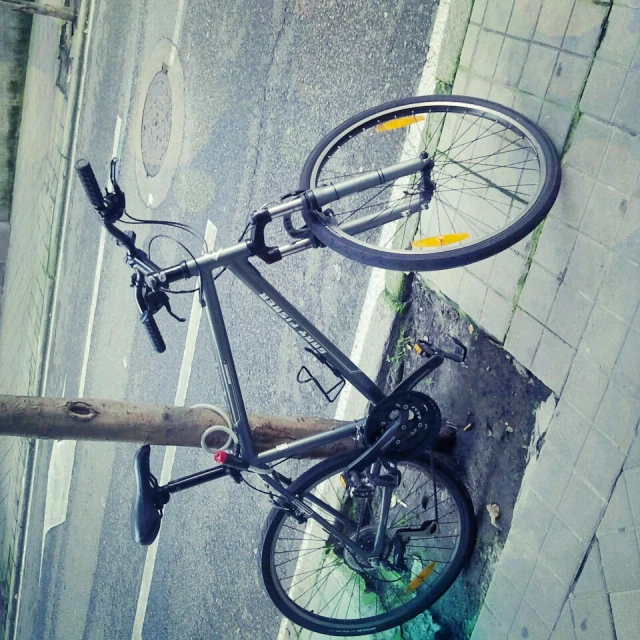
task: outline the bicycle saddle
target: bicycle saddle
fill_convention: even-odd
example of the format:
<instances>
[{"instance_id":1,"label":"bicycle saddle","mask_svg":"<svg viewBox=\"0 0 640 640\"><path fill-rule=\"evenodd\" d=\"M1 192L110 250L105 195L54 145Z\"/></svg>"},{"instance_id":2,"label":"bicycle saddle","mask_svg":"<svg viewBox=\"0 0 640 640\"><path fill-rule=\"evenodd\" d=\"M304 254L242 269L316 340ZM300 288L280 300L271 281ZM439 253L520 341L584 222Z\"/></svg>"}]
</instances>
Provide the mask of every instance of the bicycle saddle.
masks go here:
<instances>
[{"instance_id":1,"label":"bicycle saddle","mask_svg":"<svg viewBox=\"0 0 640 640\"><path fill-rule=\"evenodd\" d=\"M146 546L152 544L158 534L161 523L163 507L168 501L168 495L158 489L158 483L150 470L150 445L144 445L135 453L134 465L137 489L132 515L132 530L134 539L138 544Z\"/></svg>"}]
</instances>

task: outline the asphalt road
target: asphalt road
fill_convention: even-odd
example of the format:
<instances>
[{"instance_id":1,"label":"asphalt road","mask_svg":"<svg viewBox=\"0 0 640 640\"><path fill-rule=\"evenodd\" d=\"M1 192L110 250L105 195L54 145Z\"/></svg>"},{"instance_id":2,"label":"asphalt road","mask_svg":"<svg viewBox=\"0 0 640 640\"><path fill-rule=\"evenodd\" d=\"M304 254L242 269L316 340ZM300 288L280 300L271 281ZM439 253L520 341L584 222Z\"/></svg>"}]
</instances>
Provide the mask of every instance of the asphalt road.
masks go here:
<instances>
[{"instance_id":1,"label":"asphalt road","mask_svg":"<svg viewBox=\"0 0 640 640\"><path fill-rule=\"evenodd\" d=\"M105 180L117 123L121 117L121 185L127 193L128 212L138 217L182 221L202 233L208 218L217 226L217 248L234 242L244 227L249 211L297 187L300 169L315 143L330 129L360 110L415 92L425 62L435 2L379 0L338 2L246 0L133 2L97 0L77 151L92 162L100 181ZM132 459L135 446L78 442L65 521L42 536L51 443L41 445L33 494L18 635L25 639L132 638L147 551L132 542L129 521L133 487ZM143 621L142 638L277 638L281 617L261 589L256 560L261 527L270 506L265 497L223 480L176 496L167 507ZM90 317L101 231L77 181L72 190L46 395L85 396L173 404L187 329L164 314L157 316L169 348L163 356L154 354L138 322L121 250L107 239L93 324ZM301 341L274 318L265 305L227 274L217 282L248 412L330 415L336 410L317 393L294 382L303 358ZM350 352L370 271L323 250L298 255L270 267L258 264L260 271L346 352ZM140 158L138 115L147 95L149 70L157 61L159 41L175 40L184 80L184 90L172 95L172 126L183 127L183 136L167 157L176 164L165 198L151 210L135 170ZM210 337L202 322L185 404L222 401ZM210 459L201 451L177 451L172 478L211 465ZM185 253L165 239L155 243L154 260L164 263L180 260ZM189 294L174 300L175 312L188 317L192 299ZM152 468L159 476L164 452L159 446L152 451ZM82 375L88 330L91 334L85 379ZM200 251L197 242L181 234L192 251Z\"/></svg>"}]
</instances>

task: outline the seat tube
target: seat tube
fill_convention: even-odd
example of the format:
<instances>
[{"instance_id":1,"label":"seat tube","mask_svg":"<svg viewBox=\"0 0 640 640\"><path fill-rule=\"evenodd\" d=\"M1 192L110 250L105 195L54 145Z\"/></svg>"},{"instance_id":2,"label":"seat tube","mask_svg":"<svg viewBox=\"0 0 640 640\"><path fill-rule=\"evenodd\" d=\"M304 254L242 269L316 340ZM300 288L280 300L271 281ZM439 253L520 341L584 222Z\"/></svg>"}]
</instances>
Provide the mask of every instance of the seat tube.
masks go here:
<instances>
[{"instance_id":1,"label":"seat tube","mask_svg":"<svg viewBox=\"0 0 640 640\"><path fill-rule=\"evenodd\" d=\"M214 345L222 384L233 419L233 426L239 440L243 457L252 464L255 462L255 454L247 414L242 396L229 341L215 284L212 273L208 270L203 270L201 277L201 283L207 314L214 339Z\"/></svg>"}]
</instances>

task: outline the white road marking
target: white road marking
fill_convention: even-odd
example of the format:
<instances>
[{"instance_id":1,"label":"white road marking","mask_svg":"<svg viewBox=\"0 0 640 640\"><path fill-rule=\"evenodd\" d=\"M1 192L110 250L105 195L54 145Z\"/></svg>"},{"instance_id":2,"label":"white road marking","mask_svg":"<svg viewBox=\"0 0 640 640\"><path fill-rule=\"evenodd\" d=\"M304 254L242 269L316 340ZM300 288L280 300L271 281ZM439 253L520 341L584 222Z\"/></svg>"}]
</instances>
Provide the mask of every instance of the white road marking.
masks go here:
<instances>
[{"instance_id":1,"label":"white road marking","mask_svg":"<svg viewBox=\"0 0 640 640\"><path fill-rule=\"evenodd\" d=\"M54 441L49 466L41 547L40 580L42 573L42 566L46 536L51 529L65 522L67 515L70 487L75 456L76 440ZM94 276L94 281L84 350L77 398L83 398L84 394L96 312L106 238L106 229L102 227L100 235L98 253ZM120 141L122 119L118 114L114 134L112 158L116 154Z\"/></svg>"},{"instance_id":2,"label":"white road marking","mask_svg":"<svg viewBox=\"0 0 640 640\"><path fill-rule=\"evenodd\" d=\"M174 406L184 406L188 388L202 312L199 293L195 292L193 296L192 306L183 356L174 402ZM132 640L141 640L155 564L158 544L160 536L158 536L153 544L149 546L147 551L132 633ZM172 469L175 460L176 446L167 446L165 452L160 480L160 484L164 485L170 480ZM213 250L217 233L215 225L209 220L206 225L205 236L206 245Z\"/></svg>"},{"instance_id":3,"label":"white road marking","mask_svg":"<svg viewBox=\"0 0 640 640\"><path fill-rule=\"evenodd\" d=\"M173 66L175 59L175 55L180 37L184 14L184 0L179 0L177 13L172 40L174 47L170 54L168 65L169 67Z\"/></svg>"},{"instance_id":4,"label":"white road marking","mask_svg":"<svg viewBox=\"0 0 640 640\"><path fill-rule=\"evenodd\" d=\"M440 0L430 41L428 54L418 86L416 95L428 95L434 92L437 81L436 73L450 8L450 0ZM367 289L352 348L350 358L355 364L359 365L371 326L376 304L385 287L385 270L373 268ZM338 420L354 419L359 416L348 416L349 402L353 389L352 385L347 384L340 396L334 418ZM280 627L277 640L289 640L298 636L292 622L283 617ZM385 227L379 244L383 244L388 240ZM320 637L310 631L305 637L309 638ZM299 558L294 574L300 570L301 563Z\"/></svg>"}]
</instances>

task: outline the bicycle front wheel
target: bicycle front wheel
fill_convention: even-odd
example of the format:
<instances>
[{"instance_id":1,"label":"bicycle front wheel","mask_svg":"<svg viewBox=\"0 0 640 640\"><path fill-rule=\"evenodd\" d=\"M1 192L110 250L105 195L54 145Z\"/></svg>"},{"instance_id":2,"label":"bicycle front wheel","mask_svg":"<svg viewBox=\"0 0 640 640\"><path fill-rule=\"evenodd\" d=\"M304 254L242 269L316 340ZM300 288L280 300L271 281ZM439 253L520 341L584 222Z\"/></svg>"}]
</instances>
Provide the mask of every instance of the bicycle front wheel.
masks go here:
<instances>
[{"instance_id":1,"label":"bicycle front wheel","mask_svg":"<svg viewBox=\"0 0 640 640\"><path fill-rule=\"evenodd\" d=\"M305 221L313 233L322 243L349 258L372 266L395 270L416 271L445 269L465 265L498 253L522 239L539 224L552 207L559 189L561 172L559 158L548 136L536 125L515 111L489 101L462 96L429 96L397 100L358 114L332 131L316 146L304 166L300 181L300 189L325 186L367 171L379 169L426 153L432 161L428 169L351 195L332 203L330 212L305 211ZM362 232L345 231L341 225L367 219Z\"/></svg>"},{"instance_id":2,"label":"bicycle front wheel","mask_svg":"<svg viewBox=\"0 0 640 640\"><path fill-rule=\"evenodd\" d=\"M389 559L395 558L395 565L372 566L347 548L313 521L301 522L290 512L277 508L272 511L265 526L260 564L265 588L274 603L287 618L309 630L333 636L354 636L380 632L398 625L416 616L436 601L451 585L462 569L473 546L475 531L473 507L466 491L441 465L426 459L398 461L401 480L392 497L387 526L386 554ZM353 451L335 456L316 465L304 474L289 488L300 497L313 496L347 516L353 526L341 524L307 499L307 503L335 524L347 536L363 545L373 545L382 489L377 487L372 497L355 498L350 496L340 480L340 473L362 452ZM401 551L392 533L401 528L413 528Z\"/></svg>"}]
</instances>

